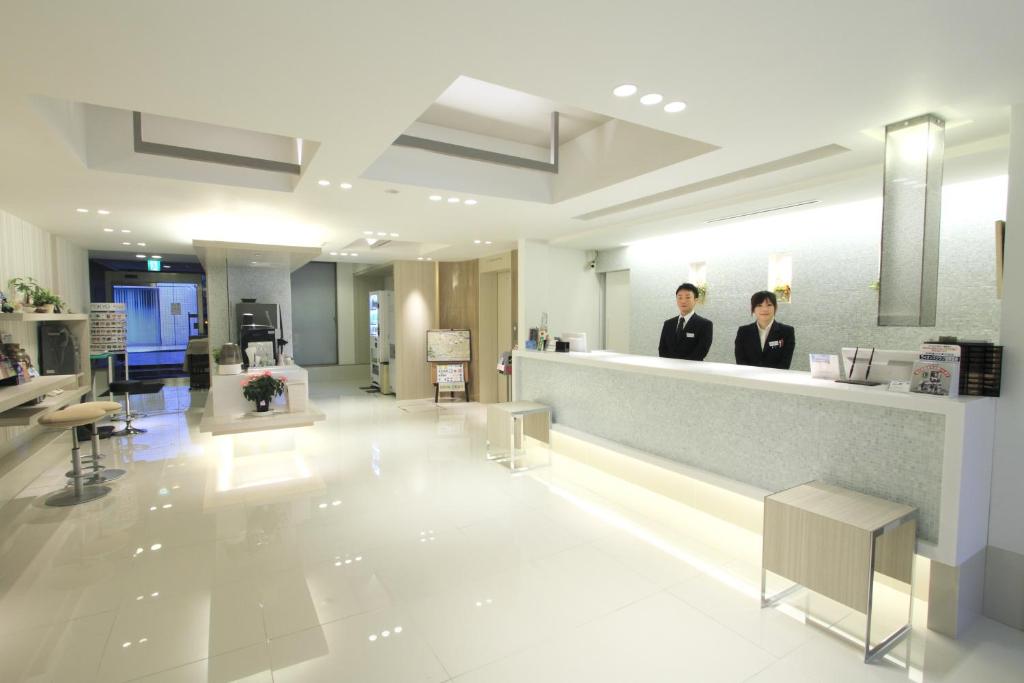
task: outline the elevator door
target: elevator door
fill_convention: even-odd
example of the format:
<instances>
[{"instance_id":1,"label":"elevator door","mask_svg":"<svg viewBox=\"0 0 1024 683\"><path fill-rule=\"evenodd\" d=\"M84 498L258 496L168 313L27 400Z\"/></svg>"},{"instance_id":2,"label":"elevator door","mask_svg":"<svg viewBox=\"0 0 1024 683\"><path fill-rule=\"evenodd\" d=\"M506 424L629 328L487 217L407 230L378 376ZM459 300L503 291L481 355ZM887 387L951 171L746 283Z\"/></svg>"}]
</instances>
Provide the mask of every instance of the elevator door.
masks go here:
<instances>
[{"instance_id":1,"label":"elevator door","mask_svg":"<svg viewBox=\"0 0 1024 683\"><path fill-rule=\"evenodd\" d=\"M291 274L293 345L286 348L286 353L291 353L299 365L307 366L320 365L336 365L338 360L337 297L337 283L335 263L310 262Z\"/></svg>"}]
</instances>

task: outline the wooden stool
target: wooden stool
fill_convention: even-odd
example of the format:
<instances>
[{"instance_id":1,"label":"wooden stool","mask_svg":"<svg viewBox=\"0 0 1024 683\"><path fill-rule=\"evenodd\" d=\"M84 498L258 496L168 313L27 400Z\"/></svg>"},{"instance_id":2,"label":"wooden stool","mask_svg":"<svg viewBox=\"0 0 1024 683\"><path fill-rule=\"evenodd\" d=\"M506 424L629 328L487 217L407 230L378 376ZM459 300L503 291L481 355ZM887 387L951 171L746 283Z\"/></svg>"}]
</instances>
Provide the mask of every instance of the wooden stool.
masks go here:
<instances>
[{"instance_id":1,"label":"wooden stool","mask_svg":"<svg viewBox=\"0 0 1024 683\"><path fill-rule=\"evenodd\" d=\"M87 467L87 472L91 475L83 482L87 485L100 484L115 480L126 474L126 470L105 467L99 462L107 456L100 453L98 423L89 424L91 447L91 454L81 459ZM112 401L94 401L80 404L84 406L92 406L103 410L105 415L111 415L119 411L121 407L119 403Z\"/></svg>"},{"instance_id":2,"label":"wooden stool","mask_svg":"<svg viewBox=\"0 0 1024 683\"><path fill-rule=\"evenodd\" d=\"M77 404L41 417L38 422L44 426L70 428L72 436L72 451L71 455L72 469L69 473L69 477L72 481L72 488L62 490L51 495L45 500L46 505L58 507L76 505L103 497L112 490L106 486L86 486L84 480L90 476L82 472L77 427L93 424L108 412L104 409L86 404Z\"/></svg>"}]
</instances>

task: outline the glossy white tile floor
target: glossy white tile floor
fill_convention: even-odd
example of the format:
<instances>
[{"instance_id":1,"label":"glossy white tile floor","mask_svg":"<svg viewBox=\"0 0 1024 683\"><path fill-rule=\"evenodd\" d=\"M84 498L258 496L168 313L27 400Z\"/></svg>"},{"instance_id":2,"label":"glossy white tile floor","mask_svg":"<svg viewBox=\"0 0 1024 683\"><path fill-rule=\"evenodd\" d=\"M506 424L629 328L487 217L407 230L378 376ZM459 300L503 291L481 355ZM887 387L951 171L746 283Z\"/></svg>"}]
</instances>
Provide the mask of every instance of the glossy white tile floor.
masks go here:
<instances>
[{"instance_id":1,"label":"glossy white tile floor","mask_svg":"<svg viewBox=\"0 0 1024 683\"><path fill-rule=\"evenodd\" d=\"M981 618L963 640L953 641L923 629L924 606L916 605L914 636L878 665L864 666L857 647L829 630L857 632L861 617L821 598L797 593L783 609L760 610L757 602L759 537L679 506L673 506L624 484L599 486L613 501L590 492L602 475L557 458L553 467L514 477L483 458L483 409L474 405L398 408L393 399L362 394L353 383L315 386L313 395L330 418L314 428L217 439L196 433L197 411L152 415L139 421L148 434L103 444L130 472L103 501L64 510L42 507L42 494L61 486L67 447L63 439L38 455L54 466L0 511L0 681L381 681L536 682L665 681L1020 681L1024 670L1024 634ZM135 405L152 411L189 405L187 388L171 387Z\"/></svg>"}]
</instances>

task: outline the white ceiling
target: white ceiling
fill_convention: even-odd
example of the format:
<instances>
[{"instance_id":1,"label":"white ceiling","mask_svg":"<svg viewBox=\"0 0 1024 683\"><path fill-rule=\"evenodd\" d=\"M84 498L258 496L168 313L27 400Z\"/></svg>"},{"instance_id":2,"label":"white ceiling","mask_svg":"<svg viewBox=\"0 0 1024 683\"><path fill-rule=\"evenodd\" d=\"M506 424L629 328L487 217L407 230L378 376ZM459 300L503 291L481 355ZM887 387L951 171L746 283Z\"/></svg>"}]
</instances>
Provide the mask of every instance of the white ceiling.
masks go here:
<instances>
[{"instance_id":1,"label":"white ceiling","mask_svg":"<svg viewBox=\"0 0 1024 683\"><path fill-rule=\"evenodd\" d=\"M339 251L369 230L401 233L401 241L446 245L431 252L435 258L464 258L507 248L517 238L548 239L579 247L601 247L636 238L637 225L714 204L724 209L825 178L833 181L880 164L882 145L873 135L886 123L933 110L953 120L974 120L948 132L950 149L1007 133L1007 106L1024 100L1024 43L1016 36L1024 20L1024 3L946 0L869 0L853 3L761 2L696 3L673 0L604 4L526 0L516 3L303 2L32 2L0 0L0 208L93 249L117 252L121 238L102 227L127 228L156 253L189 253L192 239L317 244ZM430 188L360 179L360 175L462 75L553 102L716 145L718 150L559 203L547 204L481 196L476 207L429 202ZM89 170L48 126L31 103L39 95L319 141L322 146L293 194ZM850 153L590 221L575 220L576 216L832 144L848 147ZM673 115L610 95L611 88L625 81L688 103L687 111Z\"/></svg>"}]
</instances>

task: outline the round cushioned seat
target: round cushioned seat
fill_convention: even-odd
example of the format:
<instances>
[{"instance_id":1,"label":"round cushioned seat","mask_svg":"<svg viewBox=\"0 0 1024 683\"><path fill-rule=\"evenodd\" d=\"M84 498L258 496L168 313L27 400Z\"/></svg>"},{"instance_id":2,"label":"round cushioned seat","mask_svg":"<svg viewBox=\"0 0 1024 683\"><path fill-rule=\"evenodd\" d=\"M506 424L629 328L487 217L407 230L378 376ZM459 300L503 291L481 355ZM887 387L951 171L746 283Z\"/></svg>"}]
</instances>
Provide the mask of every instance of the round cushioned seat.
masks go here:
<instances>
[{"instance_id":1,"label":"round cushioned seat","mask_svg":"<svg viewBox=\"0 0 1024 683\"><path fill-rule=\"evenodd\" d=\"M114 401L91 401L82 405L88 405L100 408L109 413L121 410L121 404Z\"/></svg>"},{"instance_id":2,"label":"round cushioned seat","mask_svg":"<svg viewBox=\"0 0 1024 683\"><path fill-rule=\"evenodd\" d=\"M46 414L39 419L39 423L47 426L60 427L74 427L93 423L106 415L108 411L87 403L71 405L61 410Z\"/></svg>"}]
</instances>

